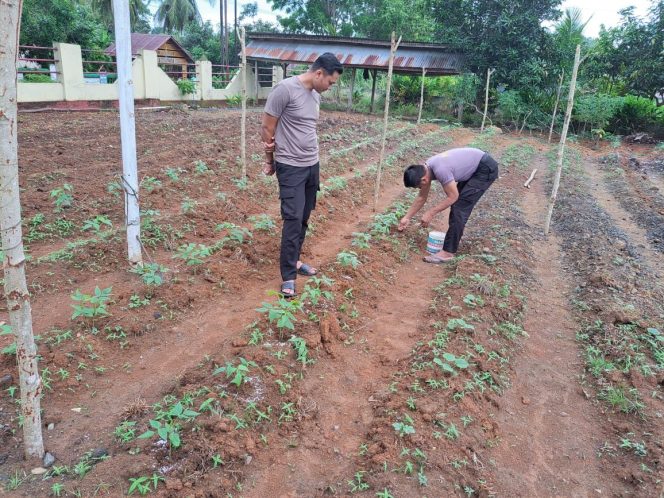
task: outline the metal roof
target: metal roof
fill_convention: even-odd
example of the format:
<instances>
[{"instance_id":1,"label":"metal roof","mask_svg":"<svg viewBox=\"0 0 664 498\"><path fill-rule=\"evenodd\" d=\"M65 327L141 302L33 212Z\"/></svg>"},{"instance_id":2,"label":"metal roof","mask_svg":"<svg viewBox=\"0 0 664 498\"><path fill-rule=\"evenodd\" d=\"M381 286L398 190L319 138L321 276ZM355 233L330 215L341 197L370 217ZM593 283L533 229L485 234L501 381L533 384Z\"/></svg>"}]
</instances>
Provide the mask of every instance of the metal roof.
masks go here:
<instances>
[{"instance_id":1,"label":"metal roof","mask_svg":"<svg viewBox=\"0 0 664 498\"><path fill-rule=\"evenodd\" d=\"M311 64L321 53L332 52L345 67L387 70L391 42L365 39L307 35L290 35L270 33L247 33L248 42L246 49L248 59L279 63L296 63ZM441 44L406 42L402 41L395 54L393 67L395 73L421 73L423 67L427 69L427 75L442 75L459 74L463 68L464 58L460 51Z\"/></svg>"},{"instance_id":2,"label":"metal roof","mask_svg":"<svg viewBox=\"0 0 664 498\"><path fill-rule=\"evenodd\" d=\"M177 46L188 59L191 64L195 62L193 58L182 46L177 40L170 35L162 34L153 34L131 33L131 50L133 56L139 55L140 51L143 49L156 51L164 45L169 40ZM116 50L115 43L113 43L103 51L108 55L115 55Z\"/></svg>"}]
</instances>

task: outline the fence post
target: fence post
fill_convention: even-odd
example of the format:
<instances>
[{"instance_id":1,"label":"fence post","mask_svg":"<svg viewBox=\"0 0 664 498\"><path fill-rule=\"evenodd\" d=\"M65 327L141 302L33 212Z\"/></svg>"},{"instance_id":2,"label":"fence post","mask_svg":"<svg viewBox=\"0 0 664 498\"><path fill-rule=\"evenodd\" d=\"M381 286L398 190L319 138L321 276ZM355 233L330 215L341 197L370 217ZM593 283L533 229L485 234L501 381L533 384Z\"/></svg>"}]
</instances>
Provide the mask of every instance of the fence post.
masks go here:
<instances>
[{"instance_id":1,"label":"fence post","mask_svg":"<svg viewBox=\"0 0 664 498\"><path fill-rule=\"evenodd\" d=\"M241 91L242 99L241 137L241 150L242 172L242 178L246 178L247 174L246 155L246 112L247 90L247 72L246 51L246 47L245 43L246 39L245 28L242 27L239 34L241 46L241 69L242 87Z\"/></svg>"},{"instance_id":2,"label":"fence post","mask_svg":"<svg viewBox=\"0 0 664 498\"><path fill-rule=\"evenodd\" d=\"M401 41L401 35L398 41L395 42L395 32L392 32L391 41L391 49L389 58L388 71L386 86L386 94L384 114L384 124L382 136L380 156L375 185L374 200L373 210L376 211L380 188L381 174L384 157L389 111L389 106L391 86L391 82L393 70L394 55Z\"/></svg>"},{"instance_id":3,"label":"fence post","mask_svg":"<svg viewBox=\"0 0 664 498\"><path fill-rule=\"evenodd\" d=\"M488 103L490 83L491 74L496 70L487 68L487 79L485 93L485 103L483 117L480 131L482 132L484 129L485 121L487 116L488 108Z\"/></svg>"},{"instance_id":4,"label":"fence post","mask_svg":"<svg viewBox=\"0 0 664 498\"><path fill-rule=\"evenodd\" d=\"M421 116L423 107L424 85L425 78L426 74L426 68L422 67L422 72L421 91L417 123L419 125L421 121Z\"/></svg>"},{"instance_id":5,"label":"fence post","mask_svg":"<svg viewBox=\"0 0 664 498\"><path fill-rule=\"evenodd\" d=\"M134 100L134 88L133 84L129 9L128 0L113 0L116 47L116 57L118 72L118 82L121 142L123 170L122 182L125 193L126 221L128 252L129 263L138 265L142 264L142 257L140 241L140 233L139 190L137 168Z\"/></svg>"},{"instance_id":6,"label":"fence post","mask_svg":"<svg viewBox=\"0 0 664 498\"><path fill-rule=\"evenodd\" d=\"M52 45L57 49L55 58L59 61L56 65L57 70L60 74L61 80L63 86L64 98L66 101L79 100L77 93L79 93L81 87L84 83L83 69L81 47L77 45L57 42Z\"/></svg>"}]
</instances>

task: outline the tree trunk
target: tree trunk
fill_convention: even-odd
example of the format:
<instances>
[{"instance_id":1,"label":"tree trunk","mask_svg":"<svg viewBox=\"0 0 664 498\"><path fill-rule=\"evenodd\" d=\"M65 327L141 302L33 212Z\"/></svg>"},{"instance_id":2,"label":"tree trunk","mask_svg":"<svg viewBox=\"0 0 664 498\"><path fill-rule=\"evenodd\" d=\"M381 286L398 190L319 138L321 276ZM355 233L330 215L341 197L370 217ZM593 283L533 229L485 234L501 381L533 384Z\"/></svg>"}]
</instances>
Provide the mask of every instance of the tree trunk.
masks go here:
<instances>
[{"instance_id":1,"label":"tree trunk","mask_svg":"<svg viewBox=\"0 0 664 498\"><path fill-rule=\"evenodd\" d=\"M421 121L421 117L423 106L424 88L424 84L426 73L426 68L422 67L422 71L421 92L419 106L417 122L418 126L419 125Z\"/></svg>"},{"instance_id":2,"label":"tree trunk","mask_svg":"<svg viewBox=\"0 0 664 498\"><path fill-rule=\"evenodd\" d=\"M25 274L25 258L23 249L18 174L17 101L17 58L22 4L21 0L0 1L0 25L6 26L0 30L0 88L0 189L0 244L4 274L4 286L10 323L15 336L23 425L24 452L26 459L44 456L41 424L40 397L42 386L38 369L37 354L32 328L31 309Z\"/></svg>"},{"instance_id":3,"label":"tree trunk","mask_svg":"<svg viewBox=\"0 0 664 498\"><path fill-rule=\"evenodd\" d=\"M123 172L122 181L125 194L125 205L128 252L128 259L131 264L138 265L142 264L142 257L140 241L140 224L139 191L137 169L135 121L134 96L132 70L131 39L129 27L129 9L128 0L113 0L115 24L116 56L117 61L120 125Z\"/></svg>"},{"instance_id":4,"label":"tree trunk","mask_svg":"<svg viewBox=\"0 0 664 498\"><path fill-rule=\"evenodd\" d=\"M240 33L241 55L242 60L241 64L242 86L241 94L242 98L241 134L241 151L242 173L242 178L246 178L247 174L246 155L246 121L247 81L247 68L245 42L245 29L243 26Z\"/></svg>"},{"instance_id":5,"label":"tree trunk","mask_svg":"<svg viewBox=\"0 0 664 498\"><path fill-rule=\"evenodd\" d=\"M230 65L229 46L229 41L228 18L228 0L219 0L223 2L224 6L224 49L226 57L224 64L226 65L226 72L230 71L228 67ZM230 75L226 75L229 81L230 81Z\"/></svg>"},{"instance_id":6,"label":"tree trunk","mask_svg":"<svg viewBox=\"0 0 664 498\"><path fill-rule=\"evenodd\" d=\"M386 86L386 93L384 115L384 126L382 135L380 156L376 179L375 185L374 202L373 210L376 211L380 188L381 174L384 157L389 111L389 107L392 75L393 71L393 67L394 55L401 41L401 35L398 41L395 42L395 32L392 32L391 41L391 50L389 58L387 79Z\"/></svg>"},{"instance_id":7,"label":"tree trunk","mask_svg":"<svg viewBox=\"0 0 664 498\"><path fill-rule=\"evenodd\" d=\"M376 86L377 74L377 70L375 69L373 70L372 71L372 88L371 93L370 110L370 114L372 114L374 110L375 90Z\"/></svg>"},{"instance_id":8,"label":"tree trunk","mask_svg":"<svg viewBox=\"0 0 664 498\"><path fill-rule=\"evenodd\" d=\"M573 108L576 82L580 60L580 45L577 45L576 50L575 57L568 98L568 102L560 140L557 161L557 167L551 196L549 200L548 211L544 229L544 234L548 236L554 207L560 183L563 165L563 159L566 139Z\"/></svg>"},{"instance_id":9,"label":"tree trunk","mask_svg":"<svg viewBox=\"0 0 664 498\"><path fill-rule=\"evenodd\" d=\"M551 124L549 133L548 138L548 143L552 142L551 141L552 133L555 121L558 106L561 93L564 76L564 69L563 67L561 74L554 107Z\"/></svg>"},{"instance_id":10,"label":"tree trunk","mask_svg":"<svg viewBox=\"0 0 664 498\"><path fill-rule=\"evenodd\" d=\"M490 79L491 75L495 70L487 68L487 78L485 94L485 103L483 117L481 125L481 132L483 131L488 110L488 99L489 95Z\"/></svg>"}]
</instances>

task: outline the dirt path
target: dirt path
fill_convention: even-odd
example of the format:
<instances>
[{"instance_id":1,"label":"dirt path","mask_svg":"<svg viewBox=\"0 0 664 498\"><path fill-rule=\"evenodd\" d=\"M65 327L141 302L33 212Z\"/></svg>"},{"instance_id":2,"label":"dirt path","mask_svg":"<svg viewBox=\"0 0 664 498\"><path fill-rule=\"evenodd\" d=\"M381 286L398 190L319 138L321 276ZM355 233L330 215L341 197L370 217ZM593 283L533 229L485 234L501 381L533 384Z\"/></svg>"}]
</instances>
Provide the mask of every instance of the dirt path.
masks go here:
<instances>
[{"instance_id":1,"label":"dirt path","mask_svg":"<svg viewBox=\"0 0 664 498\"><path fill-rule=\"evenodd\" d=\"M655 271L657 277L661 278L664 277L664 255L653 249L644 230L636 222L627 211L623 209L615 197L606 187L604 179L604 174L600 170L596 161L584 161L584 172L588 175L590 184L592 187L592 193L598 203L609 215L616 226L625 233L637 249L638 255L642 261L646 261L648 265ZM649 180L652 181L652 177L649 175ZM659 188L664 188L664 184Z\"/></svg>"},{"instance_id":2,"label":"dirt path","mask_svg":"<svg viewBox=\"0 0 664 498\"><path fill-rule=\"evenodd\" d=\"M497 449L493 457L498 470L495 491L498 496L592 496L618 488L606 486L612 480L602 473L594 452L601 444L602 435L597 424L596 411L585 398L578 379L583 367L575 340L576 326L568 310L567 297L570 290L561 265L561 251L554 235L547 240L541 236L534 244L535 272L538 289L530 298L524 327L529 335L515 368L512 388L505 394L502 405L503 409L496 414L496 419L503 432L505 443ZM536 181L530 190L523 189L522 207L527 221L535 230L541 232L546 214L546 194L542 181ZM540 171L546 171L546 160L540 156L536 165Z\"/></svg>"}]
</instances>

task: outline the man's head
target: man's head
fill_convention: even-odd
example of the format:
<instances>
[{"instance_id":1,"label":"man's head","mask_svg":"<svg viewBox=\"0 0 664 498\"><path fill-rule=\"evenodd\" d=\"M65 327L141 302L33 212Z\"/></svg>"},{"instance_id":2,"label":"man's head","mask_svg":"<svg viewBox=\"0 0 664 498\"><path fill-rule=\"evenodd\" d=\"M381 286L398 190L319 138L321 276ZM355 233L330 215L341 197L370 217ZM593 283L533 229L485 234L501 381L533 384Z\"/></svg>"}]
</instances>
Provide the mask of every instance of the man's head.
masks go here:
<instances>
[{"instance_id":1,"label":"man's head","mask_svg":"<svg viewBox=\"0 0 664 498\"><path fill-rule=\"evenodd\" d=\"M308 71L314 74L312 80L314 89L319 93L321 93L327 90L336 82L338 78L343 72L343 67L334 54L327 52L317 58Z\"/></svg>"},{"instance_id":2,"label":"man's head","mask_svg":"<svg viewBox=\"0 0 664 498\"><path fill-rule=\"evenodd\" d=\"M424 165L418 164L414 164L407 167L404 171L403 179L405 187L410 188L420 188L428 182L430 181L427 169Z\"/></svg>"}]
</instances>

